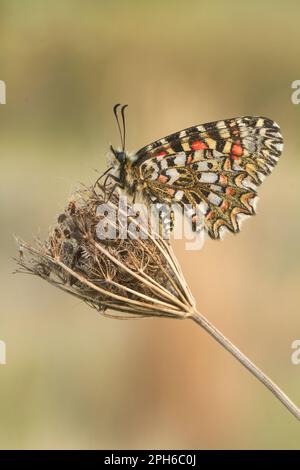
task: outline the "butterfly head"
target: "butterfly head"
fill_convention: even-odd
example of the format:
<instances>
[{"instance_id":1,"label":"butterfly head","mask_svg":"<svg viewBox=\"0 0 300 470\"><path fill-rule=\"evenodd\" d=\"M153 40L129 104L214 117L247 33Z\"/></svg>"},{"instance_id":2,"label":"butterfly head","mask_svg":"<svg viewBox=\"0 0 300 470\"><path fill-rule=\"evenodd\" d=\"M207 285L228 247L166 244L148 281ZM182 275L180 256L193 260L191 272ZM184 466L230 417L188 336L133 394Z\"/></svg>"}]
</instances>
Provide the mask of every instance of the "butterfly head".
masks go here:
<instances>
[{"instance_id":1,"label":"butterfly head","mask_svg":"<svg viewBox=\"0 0 300 470\"><path fill-rule=\"evenodd\" d=\"M125 151L123 150L119 151L114 149L112 145L111 148L110 146L111 151L116 159L119 163L120 165L124 165L126 161L127 156Z\"/></svg>"}]
</instances>

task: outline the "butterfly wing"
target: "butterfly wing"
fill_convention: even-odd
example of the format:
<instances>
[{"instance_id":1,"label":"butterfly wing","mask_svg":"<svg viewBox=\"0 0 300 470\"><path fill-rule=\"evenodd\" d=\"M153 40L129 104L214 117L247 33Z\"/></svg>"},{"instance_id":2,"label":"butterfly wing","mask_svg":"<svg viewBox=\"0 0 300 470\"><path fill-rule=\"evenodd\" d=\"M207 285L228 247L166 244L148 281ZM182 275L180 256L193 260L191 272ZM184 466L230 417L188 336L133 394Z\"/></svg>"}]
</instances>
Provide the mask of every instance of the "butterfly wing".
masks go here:
<instances>
[{"instance_id":1,"label":"butterfly wing","mask_svg":"<svg viewBox=\"0 0 300 470\"><path fill-rule=\"evenodd\" d=\"M192 127L163 138L141 149L136 155L136 160L134 165L138 167L139 177L146 183L145 194L152 202L169 204L176 203L189 208L194 229L205 229L212 238L220 238L224 228L233 232L239 232L242 216L249 216L255 213L254 203L257 196L257 188L277 163L283 148L283 140L278 125L269 119L261 117L243 117L219 121Z\"/></svg>"}]
</instances>

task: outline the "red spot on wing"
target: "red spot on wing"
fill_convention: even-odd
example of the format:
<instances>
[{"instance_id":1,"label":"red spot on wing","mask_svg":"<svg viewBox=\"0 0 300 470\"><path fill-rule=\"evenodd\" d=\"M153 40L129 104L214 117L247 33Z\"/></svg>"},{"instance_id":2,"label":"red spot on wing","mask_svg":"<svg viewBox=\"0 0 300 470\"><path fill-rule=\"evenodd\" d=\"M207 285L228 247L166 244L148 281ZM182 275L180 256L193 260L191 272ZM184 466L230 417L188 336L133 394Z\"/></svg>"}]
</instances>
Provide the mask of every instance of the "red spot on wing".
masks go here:
<instances>
[{"instance_id":1,"label":"red spot on wing","mask_svg":"<svg viewBox=\"0 0 300 470\"><path fill-rule=\"evenodd\" d=\"M226 188L226 194L232 196L235 194L235 189L229 186L229 187Z\"/></svg>"},{"instance_id":2,"label":"red spot on wing","mask_svg":"<svg viewBox=\"0 0 300 470\"><path fill-rule=\"evenodd\" d=\"M214 211L212 210L211 209L207 215L206 214L206 219L209 220L213 217L214 217Z\"/></svg>"},{"instance_id":3,"label":"red spot on wing","mask_svg":"<svg viewBox=\"0 0 300 470\"><path fill-rule=\"evenodd\" d=\"M241 156L243 153L243 149L241 145L237 144L233 144L232 147L232 151L233 155L237 156Z\"/></svg>"},{"instance_id":4,"label":"red spot on wing","mask_svg":"<svg viewBox=\"0 0 300 470\"><path fill-rule=\"evenodd\" d=\"M199 140L197 140L191 143L191 147L193 150L197 150L208 149L208 148L207 144Z\"/></svg>"},{"instance_id":5,"label":"red spot on wing","mask_svg":"<svg viewBox=\"0 0 300 470\"><path fill-rule=\"evenodd\" d=\"M229 206L228 201L224 200L221 205L221 207L220 207L222 211L223 211L227 210Z\"/></svg>"},{"instance_id":6,"label":"red spot on wing","mask_svg":"<svg viewBox=\"0 0 300 470\"><path fill-rule=\"evenodd\" d=\"M166 183L168 181L168 177L164 175L159 175L158 180L160 183Z\"/></svg>"},{"instance_id":7,"label":"red spot on wing","mask_svg":"<svg viewBox=\"0 0 300 470\"><path fill-rule=\"evenodd\" d=\"M155 155L158 156L163 156L167 155L167 152L165 151L160 151L160 152Z\"/></svg>"},{"instance_id":8,"label":"red spot on wing","mask_svg":"<svg viewBox=\"0 0 300 470\"><path fill-rule=\"evenodd\" d=\"M229 184L228 183L228 179L226 175L221 174L219 178L219 180L220 184L225 185Z\"/></svg>"}]
</instances>

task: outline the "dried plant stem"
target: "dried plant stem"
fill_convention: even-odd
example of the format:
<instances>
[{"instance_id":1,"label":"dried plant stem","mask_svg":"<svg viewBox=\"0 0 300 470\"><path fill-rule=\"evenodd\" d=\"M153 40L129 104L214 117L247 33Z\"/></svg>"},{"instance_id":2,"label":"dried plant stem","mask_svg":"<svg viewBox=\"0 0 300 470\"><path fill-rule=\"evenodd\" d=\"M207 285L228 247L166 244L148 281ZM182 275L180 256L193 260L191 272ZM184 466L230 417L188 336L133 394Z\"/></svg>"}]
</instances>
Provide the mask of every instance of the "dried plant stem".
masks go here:
<instances>
[{"instance_id":1,"label":"dried plant stem","mask_svg":"<svg viewBox=\"0 0 300 470\"><path fill-rule=\"evenodd\" d=\"M282 390L265 374L252 362L227 338L203 316L203 315L196 311L191 314L190 318L202 327L207 332L223 347L231 354L259 380L264 386L268 388L287 409L300 421L300 410Z\"/></svg>"}]
</instances>

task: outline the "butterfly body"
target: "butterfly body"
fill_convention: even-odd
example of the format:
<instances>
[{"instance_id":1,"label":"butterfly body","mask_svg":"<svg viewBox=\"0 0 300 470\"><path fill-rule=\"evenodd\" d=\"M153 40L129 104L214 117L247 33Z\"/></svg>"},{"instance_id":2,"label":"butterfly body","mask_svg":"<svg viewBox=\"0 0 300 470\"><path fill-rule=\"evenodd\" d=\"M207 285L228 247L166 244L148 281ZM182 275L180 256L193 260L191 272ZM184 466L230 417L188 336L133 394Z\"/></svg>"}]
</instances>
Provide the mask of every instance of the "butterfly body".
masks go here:
<instances>
[{"instance_id":1,"label":"butterfly body","mask_svg":"<svg viewBox=\"0 0 300 470\"><path fill-rule=\"evenodd\" d=\"M116 180L121 188L131 195L139 194L148 203L187 206L191 207L190 216L194 229L205 230L211 238L219 238L225 229L232 232L239 232L241 218L254 214L258 187L276 164L283 148L283 140L278 125L268 118L247 116L203 124L185 129L158 140L131 155L124 152L113 151L116 157Z\"/></svg>"}]
</instances>

